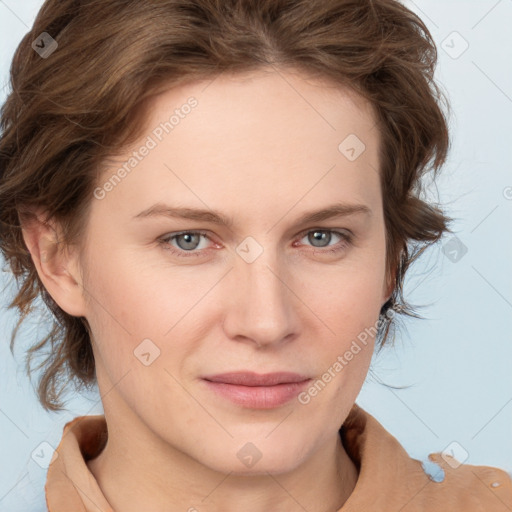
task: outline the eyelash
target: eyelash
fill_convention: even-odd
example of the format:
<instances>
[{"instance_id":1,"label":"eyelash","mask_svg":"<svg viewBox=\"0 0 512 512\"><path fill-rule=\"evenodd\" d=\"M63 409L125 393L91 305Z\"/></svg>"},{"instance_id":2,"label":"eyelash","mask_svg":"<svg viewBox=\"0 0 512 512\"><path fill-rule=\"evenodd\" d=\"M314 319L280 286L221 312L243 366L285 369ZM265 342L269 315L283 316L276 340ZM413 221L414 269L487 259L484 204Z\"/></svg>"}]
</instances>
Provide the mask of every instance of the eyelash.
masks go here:
<instances>
[{"instance_id":1,"label":"eyelash","mask_svg":"<svg viewBox=\"0 0 512 512\"><path fill-rule=\"evenodd\" d=\"M334 246L326 246L326 248L314 248L313 254L321 253L324 254L328 253L333 254L337 254L353 243L353 236L352 234L340 232L335 230L315 228L313 229L309 229L299 234L299 239L301 239L308 234L312 232L333 233L339 236L343 240ZM197 234L211 240L207 233L202 231L196 231L193 230L174 233L159 239L159 241L163 249L169 251L174 255L185 258L194 257L199 257L203 255L202 251L194 250L187 251L178 249L171 246L169 242L184 234Z\"/></svg>"}]
</instances>

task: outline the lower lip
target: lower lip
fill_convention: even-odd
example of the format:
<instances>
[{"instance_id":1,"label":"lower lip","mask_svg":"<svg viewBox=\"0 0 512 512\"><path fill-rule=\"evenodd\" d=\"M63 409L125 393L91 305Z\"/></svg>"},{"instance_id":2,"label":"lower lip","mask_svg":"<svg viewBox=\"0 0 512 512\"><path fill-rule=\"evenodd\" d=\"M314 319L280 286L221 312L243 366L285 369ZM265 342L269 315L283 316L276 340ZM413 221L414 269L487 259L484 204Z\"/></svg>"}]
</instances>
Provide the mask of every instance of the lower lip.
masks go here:
<instances>
[{"instance_id":1,"label":"lower lip","mask_svg":"<svg viewBox=\"0 0 512 512\"><path fill-rule=\"evenodd\" d=\"M204 380L209 388L223 397L238 405L249 408L262 409L271 409L283 405L295 398L307 386L311 379L305 381L290 383L286 383L269 386L244 386Z\"/></svg>"}]
</instances>

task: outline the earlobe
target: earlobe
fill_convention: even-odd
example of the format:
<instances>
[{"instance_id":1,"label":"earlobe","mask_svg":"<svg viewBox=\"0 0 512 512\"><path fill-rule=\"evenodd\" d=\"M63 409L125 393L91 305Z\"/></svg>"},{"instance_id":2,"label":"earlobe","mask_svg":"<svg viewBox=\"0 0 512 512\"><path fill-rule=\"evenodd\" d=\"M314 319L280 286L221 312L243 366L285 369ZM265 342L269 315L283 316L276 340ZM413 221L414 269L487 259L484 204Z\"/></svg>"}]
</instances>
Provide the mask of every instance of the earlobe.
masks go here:
<instances>
[{"instance_id":1,"label":"earlobe","mask_svg":"<svg viewBox=\"0 0 512 512\"><path fill-rule=\"evenodd\" d=\"M39 211L29 219L22 221L22 233L24 240L40 279L47 291L62 310L73 316L85 316L85 303L82 292L83 288L79 271L78 258L76 251L71 251L69 247L65 244L60 236L60 232L55 222L45 221L43 213Z\"/></svg>"}]
</instances>

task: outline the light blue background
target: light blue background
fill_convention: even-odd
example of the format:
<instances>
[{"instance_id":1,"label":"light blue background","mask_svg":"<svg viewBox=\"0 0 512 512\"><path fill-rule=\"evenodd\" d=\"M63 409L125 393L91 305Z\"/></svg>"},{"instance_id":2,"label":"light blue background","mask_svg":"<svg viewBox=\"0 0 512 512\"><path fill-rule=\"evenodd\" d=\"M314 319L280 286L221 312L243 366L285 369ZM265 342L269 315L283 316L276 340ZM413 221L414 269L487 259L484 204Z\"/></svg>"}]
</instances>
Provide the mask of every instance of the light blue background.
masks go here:
<instances>
[{"instance_id":1,"label":"light blue background","mask_svg":"<svg viewBox=\"0 0 512 512\"><path fill-rule=\"evenodd\" d=\"M463 1L418 0L404 2L422 17L431 31L439 50L438 79L446 90L453 109L451 124L453 146L436 192L450 215L458 219L453 226L458 237L467 248L467 253L455 264L444 255L440 246L431 251L413 268L406 287L408 298L415 304L431 304L424 310L427 320L408 320L397 337L396 346L381 352L372 365L371 372L357 402L376 417L403 445L412 457L423 459L431 452L442 451L455 440L470 454L465 463L497 466L512 472L512 187L512 120L512 2L508 0ZM45 510L44 495L45 470L38 466L30 455L44 441L56 448L64 424L77 415L102 413L97 395L76 398L68 403L68 411L57 414L43 412L23 368L23 348L41 337L45 330L44 317L38 325L37 318L23 328L23 342L17 345L14 359L8 347L15 316L5 310L9 296L8 287L2 296L0 316L0 383L0 511ZM0 0L0 100L5 99L8 68L16 46L32 24L42 0ZM458 58L453 58L464 43L454 30L470 45ZM388 389L380 381L397 386L411 386L404 390ZM7 274L2 273L0 286L8 286Z\"/></svg>"}]
</instances>

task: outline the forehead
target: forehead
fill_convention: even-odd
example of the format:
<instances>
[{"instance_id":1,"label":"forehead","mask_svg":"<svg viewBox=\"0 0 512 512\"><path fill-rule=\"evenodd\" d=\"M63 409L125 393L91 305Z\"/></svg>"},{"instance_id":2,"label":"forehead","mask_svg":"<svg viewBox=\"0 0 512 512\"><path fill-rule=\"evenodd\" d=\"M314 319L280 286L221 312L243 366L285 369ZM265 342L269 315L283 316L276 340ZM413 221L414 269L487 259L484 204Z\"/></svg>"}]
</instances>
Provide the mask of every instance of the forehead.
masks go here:
<instances>
[{"instance_id":1,"label":"forehead","mask_svg":"<svg viewBox=\"0 0 512 512\"><path fill-rule=\"evenodd\" d=\"M209 206L217 210L253 208L252 213L265 208L264 203L289 205L300 201L304 209L312 209L321 201L336 202L355 198L368 203L376 201L375 194L379 192L378 167L378 151L379 137L372 106L352 91L331 82L288 71L266 69L243 74L221 74L213 79L189 82L163 92L148 105L146 131L132 149L136 149L151 139L151 149L109 196L109 201L119 201L115 208L127 208L127 204L150 207L150 202L180 201L184 206ZM105 174L106 178L131 156L129 151L117 159Z\"/></svg>"},{"instance_id":2,"label":"forehead","mask_svg":"<svg viewBox=\"0 0 512 512\"><path fill-rule=\"evenodd\" d=\"M349 133L355 133L362 138L369 138L366 132L372 131L376 124L375 112L372 105L350 88L321 77L314 77L292 69L263 68L253 71L233 74L224 73L210 79L191 81L172 88L160 94L148 104L147 115L150 127L157 127L163 119L168 120L175 110L180 110L192 96L197 100L198 106L192 113L197 122L192 121L196 132L219 138L229 135L225 142L238 141L243 137L243 132L253 131L260 136L251 143L264 142L277 139L285 142L287 134L301 135L310 138L327 137L327 143Z\"/></svg>"}]
</instances>

